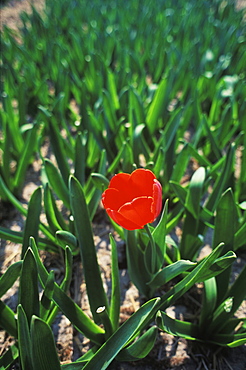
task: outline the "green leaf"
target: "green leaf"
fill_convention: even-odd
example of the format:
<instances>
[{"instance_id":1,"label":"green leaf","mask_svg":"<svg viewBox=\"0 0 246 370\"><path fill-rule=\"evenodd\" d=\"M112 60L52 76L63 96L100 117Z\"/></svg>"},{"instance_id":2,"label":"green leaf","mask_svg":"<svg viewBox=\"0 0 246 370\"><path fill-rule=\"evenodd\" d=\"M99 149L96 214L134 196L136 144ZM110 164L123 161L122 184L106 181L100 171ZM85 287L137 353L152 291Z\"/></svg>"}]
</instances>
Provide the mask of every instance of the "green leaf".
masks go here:
<instances>
[{"instance_id":1,"label":"green leaf","mask_svg":"<svg viewBox=\"0 0 246 370\"><path fill-rule=\"evenodd\" d=\"M32 315L39 315L39 301L38 278L38 273L37 266L34 255L31 249L32 248L28 248L23 260L22 269L20 279L19 298L19 302L22 306L26 314L28 321L30 325Z\"/></svg>"},{"instance_id":2,"label":"green leaf","mask_svg":"<svg viewBox=\"0 0 246 370\"><path fill-rule=\"evenodd\" d=\"M226 325L228 321L234 314L246 296L246 291L244 282L246 278L246 265L243 269L235 281L226 293L226 296L224 300L217 309L215 313L214 312L215 317L212 322L211 325L213 332L223 329ZM229 311L225 309L224 302L231 297L231 307Z\"/></svg>"},{"instance_id":3,"label":"green leaf","mask_svg":"<svg viewBox=\"0 0 246 370\"><path fill-rule=\"evenodd\" d=\"M235 147L232 143L229 148L227 152L225 162L220 174L217 178L217 179L213 187L213 190L208 200L205 205L208 210L213 212L216 208L222 194L225 190L231 175L232 175L233 171L234 160L235 152Z\"/></svg>"},{"instance_id":4,"label":"green leaf","mask_svg":"<svg viewBox=\"0 0 246 370\"><path fill-rule=\"evenodd\" d=\"M89 318L73 300L65 294L65 293L55 282L54 287L54 292L53 299L55 303L59 306L61 310L64 314L79 331L81 332L93 342L100 345L104 339L104 330L95 324ZM49 275L43 264L40 259L37 247L33 238L31 238L30 243L37 264L40 281L43 287L45 287L46 281Z\"/></svg>"},{"instance_id":5,"label":"green leaf","mask_svg":"<svg viewBox=\"0 0 246 370\"><path fill-rule=\"evenodd\" d=\"M17 323L18 329L18 343L20 354L21 366L23 370L32 370L32 360L30 350L31 346L31 342L29 326L28 320L22 305L18 305L17 309L18 319Z\"/></svg>"},{"instance_id":6,"label":"green leaf","mask_svg":"<svg viewBox=\"0 0 246 370\"><path fill-rule=\"evenodd\" d=\"M88 297L89 298L90 306L93 317L97 320L96 311L98 307L105 306L108 310L108 304L105 292L103 286L95 249L89 214L82 187L76 179L71 176L69 181L70 199L72 212L75 224L76 232L79 242L81 257L83 265Z\"/></svg>"},{"instance_id":7,"label":"green leaf","mask_svg":"<svg viewBox=\"0 0 246 370\"><path fill-rule=\"evenodd\" d=\"M149 296L150 290L146 283L148 281L151 279L151 274L149 274L146 268L145 261L145 257L144 252L138 245L135 229L134 231L125 230L126 238L125 236L126 242L126 252L129 276L132 281L136 286L142 294L143 294L147 297ZM143 276L142 271L146 271Z\"/></svg>"},{"instance_id":8,"label":"green leaf","mask_svg":"<svg viewBox=\"0 0 246 370\"><path fill-rule=\"evenodd\" d=\"M189 340L195 340L199 338L199 327L196 325L192 323L186 322L169 317L165 312L161 311L160 310L157 314L156 318L157 326L162 330L172 335L177 336L183 337Z\"/></svg>"},{"instance_id":9,"label":"green leaf","mask_svg":"<svg viewBox=\"0 0 246 370\"><path fill-rule=\"evenodd\" d=\"M152 313L155 309L156 304L158 301L158 297L157 299L153 299L142 305L138 311L137 311L126 321L122 325L99 349L90 361L85 365L84 369L89 370L103 370L107 368L120 351L138 331L140 331L142 327L148 318L152 316Z\"/></svg>"},{"instance_id":10,"label":"green leaf","mask_svg":"<svg viewBox=\"0 0 246 370\"><path fill-rule=\"evenodd\" d=\"M69 209L70 209L69 196L69 194L67 186L58 170L50 160L46 159L44 161L44 165L47 176L50 184L54 191L57 195L64 203L65 206Z\"/></svg>"},{"instance_id":11,"label":"green leaf","mask_svg":"<svg viewBox=\"0 0 246 370\"><path fill-rule=\"evenodd\" d=\"M0 297L2 297L12 286L20 275L21 270L22 266L22 261L18 261L9 266L9 267L6 271L0 278Z\"/></svg>"},{"instance_id":12,"label":"green leaf","mask_svg":"<svg viewBox=\"0 0 246 370\"><path fill-rule=\"evenodd\" d=\"M99 173L91 173L91 177L93 182L95 185L99 190L104 191L104 189L108 187L109 183L109 180L103 175Z\"/></svg>"},{"instance_id":13,"label":"green leaf","mask_svg":"<svg viewBox=\"0 0 246 370\"><path fill-rule=\"evenodd\" d=\"M58 230L62 229L63 230L67 230L67 225L65 222L63 217L57 208L55 200L48 183L46 183L44 189L44 207L49 227L51 228L54 233Z\"/></svg>"},{"instance_id":14,"label":"green leaf","mask_svg":"<svg viewBox=\"0 0 246 370\"><path fill-rule=\"evenodd\" d=\"M235 203L233 195L231 189L228 189L222 196L218 204L216 212L213 241L213 246L214 246L224 241L223 254L230 250L233 250L234 246L234 236L236 228L236 222L237 212ZM229 268L227 271L225 271L216 278L218 290L217 291L217 302L221 302L225 296L227 291L230 279L231 271Z\"/></svg>"},{"instance_id":15,"label":"green leaf","mask_svg":"<svg viewBox=\"0 0 246 370\"><path fill-rule=\"evenodd\" d=\"M18 359L19 353L18 349L16 345L11 345L7 351L0 357L0 369L3 370L9 370L13 367L12 366L16 361Z\"/></svg>"},{"instance_id":16,"label":"green leaf","mask_svg":"<svg viewBox=\"0 0 246 370\"><path fill-rule=\"evenodd\" d=\"M164 258L166 251L166 229L168 210L168 201L166 201L164 207L160 220L156 227L154 229L152 234L157 249L158 248L160 252L160 254L157 253L156 259L157 257L157 260L159 256L158 266L158 270L164 263Z\"/></svg>"},{"instance_id":17,"label":"green leaf","mask_svg":"<svg viewBox=\"0 0 246 370\"><path fill-rule=\"evenodd\" d=\"M112 235L110 233L111 255L111 285L112 285L111 289L110 314L110 319L112 323L112 326L114 331L118 328L119 324L120 304L121 300L120 293L120 279L119 275L118 258L117 246L115 241Z\"/></svg>"},{"instance_id":18,"label":"green leaf","mask_svg":"<svg viewBox=\"0 0 246 370\"><path fill-rule=\"evenodd\" d=\"M200 316L199 320L199 324L201 328L201 331L206 331L206 326L208 325L208 321L212 316L214 310L216 306L217 298L217 288L215 276L211 278L204 281L204 287L203 292L202 307Z\"/></svg>"},{"instance_id":19,"label":"green leaf","mask_svg":"<svg viewBox=\"0 0 246 370\"><path fill-rule=\"evenodd\" d=\"M234 250L236 251L237 249L242 247L246 245L246 223L243 223L241 227L239 228L235 234L234 241Z\"/></svg>"},{"instance_id":20,"label":"green leaf","mask_svg":"<svg viewBox=\"0 0 246 370\"><path fill-rule=\"evenodd\" d=\"M0 301L0 327L1 327L5 330L12 336L16 338L17 338L17 324L14 312L1 300Z\"/></svg>"},{"instance_id":21,"label":"green leaf","mask_svg":"<svg viewBox=\"0 0 246 370\"><path fill-rule=\"evenodd\" d=\"M161 300L158 306L161 309L165 309L172 304L187 291L192 287L195 283L203 281L212 277L221 272L220 267L217 271L216 264L216 260L221 253L221 251L225 244L220 244L212 251L210 255L209 255L200 262L198 264L193 270L171 289L161 297ZM232 262L229 258L228 265ZM233 257L236 258L235 254Z\"/></svg>"},{"instance_id":22,"label":"green leaf","mask_svg":"<svg viewBox=\"0 0 246 370\"><path fill-rule=\"evenodd\" d=\"M74 174L81 184L84 185L86 180L86 172L85 174L86 168L86 146L88 138L88 134L87 131L84 133L79 132L76 139L75 146L75 153L74 166L75 170Z\"/></svg>"},{"instance_id":23,"label":"green leaf","mask_svg":"<svg viewBox=\"0 0 246 370\"><path fill-rule=\"evenodd\" d=\"M76 255L79 250L79 246L78 239L71 233L67 231L61 230L60 230L56 232L56 236L60 245L64 248L65 248L67 244L72 250Z\"/></svg>"},{"instance_id":24,"label":"green leaf","mask_svg":"<svg viewBox=\"0 0 246 370\"><path fill-rule=\"evenodd\" d=\"M153 326L147 330L143 335L132 344L129 346L121 350L119 354L117 355L116 359L120 361L136 361L146 357L152 349L155 343L158 331L157 326Z\"/></svg>"},{"instance_id":25,"label":"green leaf","mask_svg":"<svg viewBox=\"0 0 246 370\"><path fill-rule=\"evenodd\" d=\"M56 122L54 118L50 117L52 118L49 121L49 131L51 143L56 159L63 180L65 184L67 184L69 178L70 172L66 156L67 156L64 143L64 139L62 137L58 128L57 122Z\"/></svg>"},{"instance_id":26,"label":"green leaf","mask_svg":"<svg viewBox=\"0 0 246 370\"><path fill-rule=\"evenodd\" d=\"M48 368L54 370L61 370L60 364L56 350L53 334L49 326L44 321L34 315L31 322L31 353L32 359L33 369L38 370L47 370Z\"/></svg>"},{"instance_id":27,"label":"green leaf","mask_svg":"<svg viewBox=\"0 0 246 370\"><path fill-rule=\"evenodd\" d=\"M15 175L14 184L15 189L19 189L22 184L24 181L25 173L28 166L30 162L30 158L32 157L37 140L37 132L38 126L36 123L30 131L29 129L28 137L25 143L23 152L18 163L17 170Z\"/></svg>"},{"instance_id":28,"label":"green leaf","mask_svg":"<svg viewBox=\"0 0 246 370\"><path fill-rule=\"evenodd\" d=\"M167 87L167 82L168 84L167 77L160 82L160 83L156 92L154 96L154 98L148 110L146 120L149 131L151 135L153 134L156 128L158 120L160 116L165 108L165 107L164 103L166 99Z\"/></svg>"},{"instance_id":29,"label":"green leaf","mask_svg":"<svg viewBox=\"0 0 246 370\"><path fill-rule=\"evenodd\" d=\"M147 283L150 288L154 290L158 289L159 288L166 283L179 275L185 272L191 268L197 265L196 263L187 260L180 260L170 265L165 267L154 275L150 282Z\"/></svg>"},{"instance_id":30,"label":"green leaf","mask_svg":"<svg viewBox=\"0 0 246 370\"><path fill-rule=\"evenodd\" d=\"M38 235L40 216L41 210L42 192L41 187L38 187L33 193L29 202L28 207L28 211L24 230L23 241L21 259L23 259L26 252L29 246L29 239L31 236L35 238L35 240L38 240Z\"/></svg>"},{"instance_id":31,"label":"green leaf","mask_svg":"<svg viewBox=\"0 0 246 370\"><path fill-rule=\"evenodd\" d=\"M201 205L201 200L203 188L204 187L205 175L206 175L204 167L199 167L195 172L192 177L190 183L185 205L186 207L196 220L199 217Z\"/></svg>"},{"instance_id":32,"label":"green leaf","mask_svg":"<svg viewBox=\"0 0 246 370\"><path fill-rule=\"evenodd\" d=\"M40 317L46 322L50 311L52 301L54 290L54 272L52 269L49 274L45 284L44 290L41 298L40 305Z\"/></svg>"}]
</instances>

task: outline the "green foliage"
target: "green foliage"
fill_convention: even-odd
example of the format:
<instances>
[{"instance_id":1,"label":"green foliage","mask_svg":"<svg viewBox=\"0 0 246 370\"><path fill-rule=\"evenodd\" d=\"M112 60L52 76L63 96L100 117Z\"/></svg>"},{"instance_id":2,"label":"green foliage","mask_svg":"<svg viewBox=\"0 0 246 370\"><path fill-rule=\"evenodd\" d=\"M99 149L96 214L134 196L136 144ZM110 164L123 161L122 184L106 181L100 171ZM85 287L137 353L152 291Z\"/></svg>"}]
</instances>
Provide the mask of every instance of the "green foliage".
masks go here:
<instances>
[{"instance_id":1,"label":"green foliage","mask_svg":"<svg viewBox=\"0 0 246 370\"><path fill-rule=\"evenodd\" d=\"M241 321L233 316L245 297L245 267L231 285L231 267L237 253L245 250L246 230L246 100L245 68L246 60L246 25L243 21L243 11L236 11L232 1L170 1L126 0L117 4L113 1L47 1L41 14L33 7L30 14L22 13L18 39L12 30L5 26L1 34L2 59L1 63L0 146L0 188L1 206L10 201L25 219L25 229L17 232L0 226L0 237L22 245L21 260L10 266L0 278L0 294L1 298L20 279L19 302L15 312L0 299L0 326L17 340L0 358L0 369L9 369L18 360L23 370L42 369L106 369L112 361L135 361L145 357L153 347L158 329L151 325L155 317L158 328L189 339L232 347L246 343L245 317ZM132 282L148 300L124 325L119 326L120 298L119 272L116 241L111 234L111 294L108 298L102 283L91 226L98 209L102 191L106 188L112 175L118 172L130 172L140 166L153 171L162 185L165 204L160 219L143 229L126 232L112 221L112 227L126 243L127 265ZM93 343L94 347L74 363L61 365L57 355L51 325L60 309L74 327ZM183 322L168 317L164 310L199 282L204 282L203 301L198 323ZM82 261L86 286L93 320L69 297L69 288L72 277L73 256L79 255ZM26 209L20 200L28 169L36 159L42 162L41 185L33 192ZM48 272L39 258L39 249L61 254L64 259L65 274L62 283L58 286L53 272ZM208 230L213 232L212 253L198 263L198 257ZM159 299L151 299L163 284L176 281L171 289ZM170 235L178 225L182 230L181 237L174 240ZM47 142L50 150L45 156L42 148ZM41 221L41 213L45 213L46 221Z\"/></svg>"}]
</instances>

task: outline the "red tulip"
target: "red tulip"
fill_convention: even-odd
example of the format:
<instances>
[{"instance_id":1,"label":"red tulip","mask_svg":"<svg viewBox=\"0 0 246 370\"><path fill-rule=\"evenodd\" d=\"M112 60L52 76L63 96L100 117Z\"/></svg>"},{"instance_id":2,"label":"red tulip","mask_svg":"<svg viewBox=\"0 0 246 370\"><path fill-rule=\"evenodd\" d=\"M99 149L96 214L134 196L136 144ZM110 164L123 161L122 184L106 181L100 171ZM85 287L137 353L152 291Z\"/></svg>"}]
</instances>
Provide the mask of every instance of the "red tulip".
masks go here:
<instances>
[{"instance_id":1,"label":"red tulip","mask_svg":"<svg viewBox=\"0 0 246 370\"><path fill-rule=\"evenodd\" d=\"M108 187L102 195L102 202L109 216L118 224L128 230L142 229L145 225L154 221L161 212L162 204L162 189L161 185L153 173L149 170L141 169L137 169L130 174L122 173L115 175L111 180Z\"/></svg>"}]
</instances>

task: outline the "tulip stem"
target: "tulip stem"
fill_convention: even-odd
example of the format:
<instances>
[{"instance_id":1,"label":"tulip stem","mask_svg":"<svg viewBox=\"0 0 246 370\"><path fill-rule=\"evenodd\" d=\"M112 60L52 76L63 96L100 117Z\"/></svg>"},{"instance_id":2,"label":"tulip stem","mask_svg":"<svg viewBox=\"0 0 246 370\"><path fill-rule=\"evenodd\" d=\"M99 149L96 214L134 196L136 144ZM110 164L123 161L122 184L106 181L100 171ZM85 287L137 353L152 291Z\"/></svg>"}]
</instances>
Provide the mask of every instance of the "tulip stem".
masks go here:
<instances>
[{"instance_id":1,"label":"tulip stem","mask_svg":"<svg viewBox=\"0 0 246 370\"><path fill-rule=\"evenodd\" d=\"M147 223L144 227L149 237L151 248L151 271L154 275L156 268L156 247L155 242L153 236L151 232L148 224Z\"/></svg>"}]
</instances>

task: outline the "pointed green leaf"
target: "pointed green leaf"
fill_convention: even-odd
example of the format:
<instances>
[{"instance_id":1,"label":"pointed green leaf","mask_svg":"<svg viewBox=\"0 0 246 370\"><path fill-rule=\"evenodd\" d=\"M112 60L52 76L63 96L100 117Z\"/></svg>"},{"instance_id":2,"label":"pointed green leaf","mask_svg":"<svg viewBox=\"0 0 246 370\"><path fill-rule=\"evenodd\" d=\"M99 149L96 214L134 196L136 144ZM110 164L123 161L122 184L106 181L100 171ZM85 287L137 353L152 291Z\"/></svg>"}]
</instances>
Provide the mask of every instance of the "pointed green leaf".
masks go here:
<instances>
[{"instance_id":1,"label":"pointed green leaf","mask_svg":"<svg viewBox=\"0 0 246 370\"><path fill-rule=\"evenodd\" d=\"M6 271L0 278L0 297L1 297L9 290L20 275L21 270L22 266L22 261L18 261L9 266L9 267Z\"/></svg>"},{"instance_id":2,"label":"pointed green leaf","mask_svg":"<svg viewBox=\"0 0 246 370\"><path fill-rule=\"evenodd\" d=\"M56 236L60 245L64 248L65 248L67 244L72 250L75 253L79 251L79 244L77 238L71 233L67 231L61 230L60 230L56 232Z\"/></svg>"},{"instance_id":3,"label":"pointed green leaf","mask_svg":"<svg viewBox=\"0 0 246 370\"><path fill-rule=\"evenodd\" d=\"M38 278L38 272L36 263L34 255L30 247L28 249L24 257L21 274L20 279L19 298L19 302L22 306L25 313L28 321L30 325L32 315L39 315L39 301Z\"/></svg>"},{"instance_id":4,"label":"pointed green leaf","mask_svg":"<svg viewBox=\"0 0 246 370\"><path fill-rule=\"evenodd\" d=\"M27 318L22 306L18 305L17 309L18 319L17 324L18 322L18 343L20 354L21 366L23 370L32 370L32 360L30 351L31 347L31 342L29 326Z\"/></svg>"},{"instance_id":5,"label":"pointed green leaf","mask_svg":"<svg viewBox=\"0 0 246 370\"><path fill-rule=\"evenodd\" d=\"M236 222L237 212L235 203L231 189L228 189L222 196L218 204L216 211L215 223L213 241L213 247L219 243L224 242L223 254L230 250L233 250L234 246L234 236L236 228ZM222 301L227 291L230 279L231 270L229 268L228 270L219 275L216 279L218 288L217 294L217 298L218 302Z\"/></svg>"},{"instance_id":6,"label":"pointed green leaf","mask_svg":"<svg viewBox=\"0 0 246 370\"><path fill-rule=\"evenodd\" d=\"M155 308L158 298L157 299L153 299L142 305L138 311L137 311L126 321L124 323L99 349L90 361L85 365L84 369L89 370L103 370L107 368L120 351L127 343L142 327L145 322L148 318L152 316L152 313Z\"/></svg>"},{"instance_id":7,"label":"pointed green leaf","mask_svg":"<svg viewBox=\"0 0 246 370\"><path fill-rule=\"evenodd\" d=\"M203 188L204 187L205 175L206 175L204 167L199 167L195 172L192 177L190 183L185 205L186 207L196 220L199 217L201 205L201 200Z\"/></svg>"},{"instance_id":8,"label":"pointed green leaf","mask_svg":"<svg viewBox=\"0 0 246 370\"><path fill-rule=\"evenodd\" d=\"M102 329L93 322L70 297L68 297L62 289L55 283L54 286L54 292L53 299L55 303L59 306L61 310L64 314L78 330L95 343L100 345L104 339L104 330ZM43 287L44 287L49 274L48 273L40 259L37 247L33 238L31 238L30 243L32 250L34 254L38 269L40 281Z\"/></svg>"},{"instance_id":9,"label":"pointed green leaf","mask_svg":"<svg viewBox=\"0 0 246 370\"><path fill-rule=\"evenodd\" d=\"M38 370L45 370L49 369L56 370L61 370L60 363L58 357L54 340L53 334L50 327L44 321L34 315L31 322L31 353L32 359L33 369Z\"/></svg>"},{"instance_id":10,"label":"pointed green leaf","mask_svg":"<svg viewBox=\"0 0 246 370\"><path fill-rule=\"evenodd\" d=\"M153 232L152 235L157 248L159 248L160 252L161 259L160 259L158 268L162 267L163 266L165 253L166 253L166 229L168 210L168 201L166 201L164 207L160 220L156 227L155 227Z\"/></svg>"},{"instance_id":11,"label":"pointed green leaf","mask_svg":"<svg viewBox=\"0 0 246 370\"><path fill-rule=\"evenodd\" d=\"M165 312L161 311L159 311L156 318L156 321L159 328L172 335L177 336L183 337L190 340L195 340L199 338L199 327L193 323L181 321L181 320L174 319L168 316Z\"/></svg>"},{"instance_id":12,"label":"pointed green leaf","mask_svg":"<svg viewBox=\"0 0 246 370\"><path fill-rule=\"evenodd\" d=\"M0 327L7 331L10 335L16 338L17 338L17 323L16 319L15 314L1 299L0 301Z\"/></svg>"},{"instance_id":13,"label":"pointed green leaf","mask_svg":"<svg viewBox=\"0 0 246 370\"><path fill-rule=\"evenodd\" d=\"M170 265L165 267L161 270L156 273L148 284L151 288L151 289L155 290L159 288L166 283L179 275L185 272L191 268L197 265L196 263L187 260L180 260Z\"/></svg>"},{"instance_id":14,"label":"pointed green leaf","mask_svg":"<svg viewBox=\"0 0 246 370\"><path fill-rule=\"evenodd\" d=\"M55 232L58 230L62 229L63 230L67 230L67 225L65 222L63 217L57 207L56 204L54 197L48 184L46 183L45 187L44 188L44 207L49 227Z\"/></svg>"},{"instance_id":15,"label":"pointed green leaf","mask_svg":"<svg viewBox=\"0 0 246 370\"><path fill-rule=\"evenodd\" d=\"M23 241L21 259L23 259L29 245L29 239L31 236L35 238L35 240L38 240L38 234L40 218L41 209L42 193L41 187L38 187L33 193L29 202L28 207L28 211L24 230Z\"/></svg>"},{"instance_id":16,"label":"pointed green leaf","mask_svg":"<svg viewBox=\"0 0 246 370\"><path fill-rule=\"evenodd\" d=\"M139 360L146 357L152 349L154 346L156 339L158 331L157 326L153 326L147 330L143 335L132 344L129 346L121 350L119 354L117 355L116 359L120 361L134 361Z\"/></svg>"},{"instance_id":17,"label":"pointed green leaf","mask_svg":"<svg viewBox=\"0 0 246 370\"><path fill-rule=\"evenodd\" d=\"M105 292L103 286L95 249L89 214L82 187L76 179L71 176L69 182L70 196L71 208L74 219L76 231L79 242L82 261L83 265L88 297L89 298L90 306L93 317L97 320L96 311L98 307L104 306L108 309L108 304Z\"/></svg>"},{"instance_id":18,"label":"pointed green leaf","mask_svg":"<svg viewBox=\"0 0 246 370\"><path fill-rule=\"evenodd\" d=\"M12 368L12 366L16 361L18 359L19 353L18 349L16 345L11 345L7 351L0 357L0 369L3 370L8 370Z\"/></svg>"},{"instance_id":19,"label":"pointed green leaf","mask_svg":"<svg viewBox=\"0 0 246 370\"><path fill-rule=\"evenodd\" d=\"M50 311L52 301L54 290L54 272L52 269L49 274L47 279L41 299L40 304L40 317L45 321L46 321Z\"/></svg>"},{"instance_id":20,"label":"pointed green leaf","mask_svg":"<svg viewBox=\"0 0 246 370\"><path fill-rule=\"evenodd\" d=\"M50 185L59 198L63 201L65 206L69 209L70 207L69 198L69 194L67 186L62 177L60 173L53 163L50 160L46 159L44 161L44 165L45 169L49 182Z\"/></svg>"},{"instance_id":21,"label":"pointed green leaf","mask_svg":"<svg viewBox=\"0 0 246 370\"><path fill-rule=\"evenodd\" d=\"M110 312L110 319L112 323L113 329L114 331L118 328L119 324L120 304L121 300L120 293L120 280L119 276L118 257L117 248L116 243L112 235L110 233L111 255L111 286L112 284L111 291Z\"/></svg>"},{"instance_id":22,"label":"pointed green leaf","mask_svg":"<svg viewBox=\"0 0 246 370\"><path fill-rule=\"evenodd\" d=\"M206 208L210 211L214 211L216 208L222 194L225 190L231 175L232 175L233 171L235 152L235 146L232 144L229 148L226 155L226 159L220 174L218 176L213 188L213 190L206 204L205 203Z\"/></svg>"}]
</instances>

